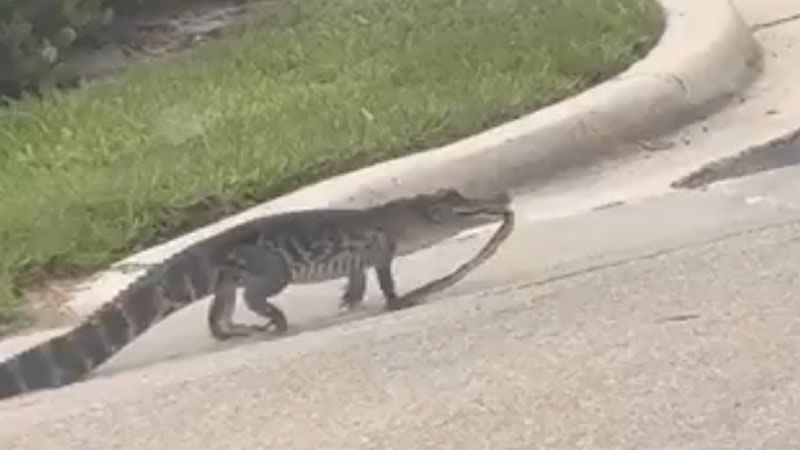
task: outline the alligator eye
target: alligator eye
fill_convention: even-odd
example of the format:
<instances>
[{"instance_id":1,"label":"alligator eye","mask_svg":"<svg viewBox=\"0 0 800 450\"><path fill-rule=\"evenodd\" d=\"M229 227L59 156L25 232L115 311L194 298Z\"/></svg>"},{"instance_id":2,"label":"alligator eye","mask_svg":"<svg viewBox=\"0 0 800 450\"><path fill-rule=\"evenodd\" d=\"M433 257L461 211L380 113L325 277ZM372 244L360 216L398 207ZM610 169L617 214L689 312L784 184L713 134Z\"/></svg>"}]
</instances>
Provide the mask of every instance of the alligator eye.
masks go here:
<instances>
[{"instance_id":1,"label":"alligator eye","mask_svg":"<svg viewBox=\"0 0 800 450\"><path fill-rule=\"evenodd\" d=\"M246 269L247 267L247 262L239 256L232 254L227 257L227 263L231 266L240 269Z\"/></svg>"},{"instance_id":2,"label":"alligator eye","mask_svg":"<svg viewBox=\"0 0 800 450\"><path fill-rule=\"evenodd\" d=\"M458 191L457 191L454 189L447 189L446 192L446 197L449 198L453 199L454 198L461 198L461 196Z\"/></svg>"}]
</instances>

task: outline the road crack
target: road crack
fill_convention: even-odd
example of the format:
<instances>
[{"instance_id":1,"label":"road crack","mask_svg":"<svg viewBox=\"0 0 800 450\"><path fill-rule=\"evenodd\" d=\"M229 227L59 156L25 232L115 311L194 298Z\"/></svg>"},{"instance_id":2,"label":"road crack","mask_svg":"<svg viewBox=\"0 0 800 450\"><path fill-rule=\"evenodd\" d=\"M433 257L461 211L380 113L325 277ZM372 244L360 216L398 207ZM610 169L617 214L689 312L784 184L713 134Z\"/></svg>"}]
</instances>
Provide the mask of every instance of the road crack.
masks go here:
<instances>
[{"instance_id":1,"label":"road crack","mask_svg":"<svg viewBox=\"0 0 800 450\"><path fill-rule=\"evenodd\" d=\"M754 24L749 28L754 32L764 29L770 28L792 22L800 20L800 12L793 14L769 21L760 23Z\"/></svg>"},{"instance_id":2,"label":"road crack","mask_svg":"<svg viewBox=\"0 0 800 450\"><path fill-rule=\"evenodd\" d=\"M654 259L664 256L674 254L688 249L701 247L748 235L795 225L800 225L800 218L773 222L763 225L749 227L710 238L675 246L664 248L635 256L626 257L593 265L543 278L505 286L483 291L488 294L503 293L538 286L544 286L557 282L570 279L604 270Z\"/></svg>"}]
</instances>

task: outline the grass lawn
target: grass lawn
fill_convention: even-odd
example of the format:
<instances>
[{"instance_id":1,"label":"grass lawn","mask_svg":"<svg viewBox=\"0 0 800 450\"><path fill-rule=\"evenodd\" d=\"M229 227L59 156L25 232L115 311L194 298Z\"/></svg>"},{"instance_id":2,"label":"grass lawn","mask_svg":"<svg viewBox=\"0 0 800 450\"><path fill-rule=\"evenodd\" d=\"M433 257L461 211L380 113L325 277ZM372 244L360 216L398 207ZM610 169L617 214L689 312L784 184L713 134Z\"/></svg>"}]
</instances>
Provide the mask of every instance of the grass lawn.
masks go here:
<instances>
[{"instance_id":1,"label":"grass lawn","mask_svg":"<svg viewBox=\"0 0 800 450\"><path fill-rule=\"evenodd\" d=\"M650 0L275 0L259 26L249 26L243 35L222 39L179 57L134 69L108 83L20 103L0 114L0 324L26 316L19 289L50 278L88 273L131 252L317 180L375 162L439 145L474 133L570 96L619 72L646 54L663 30L660 8Z\"/></svg>"}]
</instances>

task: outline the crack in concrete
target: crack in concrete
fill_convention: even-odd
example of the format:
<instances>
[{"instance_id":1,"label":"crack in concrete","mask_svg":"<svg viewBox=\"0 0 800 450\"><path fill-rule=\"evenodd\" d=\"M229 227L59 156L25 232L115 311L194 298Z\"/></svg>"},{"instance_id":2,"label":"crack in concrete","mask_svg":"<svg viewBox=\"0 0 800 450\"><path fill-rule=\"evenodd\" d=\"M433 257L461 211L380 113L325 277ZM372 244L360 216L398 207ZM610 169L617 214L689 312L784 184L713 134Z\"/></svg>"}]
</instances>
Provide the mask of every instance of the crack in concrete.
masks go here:
<instances>
[{"instance_id":1,"label":"crack in concrete","mask_svg":"<svg viewBox=\"0 0 800 450\"><path fill-rule=\"evenodd\" d=\"M689 88L685 80L678 75L673 73L646 73L624 74L624 73L612 79L611 81L620 81L638 78L649 78L665 82L669 84L675 84L681 92L684 97L689 97Z\"/></svg>"},{"instance_id":2,"label":"crack in concrete","mask_svg":"<svg viewBox=\"0 0 800 450\"><path fill-rule=\"evenodd\" d=\"M770 28L788 23L800 20L800 12L793 14L769 21L760 23L754 24L749 28L754 32L761 31L759 30Z\"/></svg>"},{"instance_id":3,"label":"crack in concrete","mask_svg":"<svg viewBox=\"0 0 800 450\"><path fill-rule=\"evenodd\" d=\"M671 255L681 251L705 246L756 233L800 224L800 217L791 219L779 221L757 226L751 226L714 237L675 246L664 248L635 256L624 257L620 259L608 261L536 280L490 289L482 290L488 295L494 295L537 286L545 286L553 283L570 279L608 269L624 266L630 264L654 259L662 256ZM798 240L799 238L794 238L790 241Z\"/></svg>"}]
</instances>

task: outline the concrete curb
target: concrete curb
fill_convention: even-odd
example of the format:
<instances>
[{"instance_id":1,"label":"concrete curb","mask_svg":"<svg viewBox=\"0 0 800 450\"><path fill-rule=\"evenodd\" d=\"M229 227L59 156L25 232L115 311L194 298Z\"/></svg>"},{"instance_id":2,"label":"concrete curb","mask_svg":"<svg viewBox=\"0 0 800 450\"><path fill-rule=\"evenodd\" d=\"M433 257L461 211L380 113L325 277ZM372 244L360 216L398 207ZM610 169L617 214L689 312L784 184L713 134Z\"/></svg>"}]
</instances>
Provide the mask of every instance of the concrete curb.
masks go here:
<instances>
[{"instance_id":1,"label":"concrete curb","mask_svg":"<svg viewBox=\"0 0 800 450\"><path fill-rule=\"evenodd\" d=\"M672 131L714 111L753 80L760 67L760 50L750 31L729 0L659 0L666 14L667 26L662 38L649 55L615 78L564 101L476 135L433 150L389 161L323 181L223 220L128 258L124 262L150 263L160 261L189 244L251 218L283 210L330 206L365 206L399 196L428 191L445 186L456 187L469 194L487 195L502 190L530 189L543 185L568 172L593 165L601 161L640 151L639 141ZM78 316L89 313L139 274L112 271L100 275L68 305Z\"/></svg>"}]
</instances>

